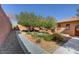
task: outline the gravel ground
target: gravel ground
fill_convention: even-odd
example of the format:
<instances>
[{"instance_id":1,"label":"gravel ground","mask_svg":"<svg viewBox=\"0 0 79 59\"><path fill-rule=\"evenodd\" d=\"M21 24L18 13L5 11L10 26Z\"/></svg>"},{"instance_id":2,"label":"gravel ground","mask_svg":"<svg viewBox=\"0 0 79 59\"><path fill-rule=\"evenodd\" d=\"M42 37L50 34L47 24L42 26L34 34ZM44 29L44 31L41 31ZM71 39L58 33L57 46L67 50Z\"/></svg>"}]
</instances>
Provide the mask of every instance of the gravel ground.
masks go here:
<instances>
[{"instance_id":1,"label":"gravel ground","mask_svg":"<svg viewBox=\"0 0 79 59\"><path fill-rule=\"evenodd\" d=\"M2 47L0 47L0 54L24 54L24 52L21 47L17 39L15 31L13 29L13 32L12 30L6 39Z\"/></svg>"}]
</instances>

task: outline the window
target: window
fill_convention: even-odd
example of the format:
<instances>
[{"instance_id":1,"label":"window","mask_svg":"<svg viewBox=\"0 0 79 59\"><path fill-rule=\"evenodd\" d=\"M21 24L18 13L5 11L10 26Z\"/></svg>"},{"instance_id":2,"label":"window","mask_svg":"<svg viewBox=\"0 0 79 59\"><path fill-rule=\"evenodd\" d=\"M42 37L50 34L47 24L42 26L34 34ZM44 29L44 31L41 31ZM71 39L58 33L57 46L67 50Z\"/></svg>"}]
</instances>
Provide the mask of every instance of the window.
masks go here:
<instances>
[{"instance_id":1,"label":"window","mask_svg":"<svg viewBox=\"0 0 79 59\"><path fill-rule=\"evenodd\" d=\"M70 28L70 24L66 24L66 30L69 30Z\"/></svg>"}]
</instances>

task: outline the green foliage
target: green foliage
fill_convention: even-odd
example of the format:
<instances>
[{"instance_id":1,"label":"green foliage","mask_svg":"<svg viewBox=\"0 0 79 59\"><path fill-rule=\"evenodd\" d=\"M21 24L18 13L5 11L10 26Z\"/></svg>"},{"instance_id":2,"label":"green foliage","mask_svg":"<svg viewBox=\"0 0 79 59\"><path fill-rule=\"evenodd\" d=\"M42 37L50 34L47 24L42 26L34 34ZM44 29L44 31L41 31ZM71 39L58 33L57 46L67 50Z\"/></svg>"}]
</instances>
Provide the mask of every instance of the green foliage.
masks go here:
<instances>
[{"instance_id":1,"label":"green foliage","mask_svg":"<svg viewBox=\"0 0 79 59\"><path fill-rule=\"evenodd\" d=\"M36 16L33 12L31 13L26 12L22 12L18 15L16 15L17 20L18 18L18 23L25 26L29 26L38 27L42 27L50 29L53 27L55 27L56 23L56 20L52 17L47 17L47 18L40 16Z\"/></svg>"},{"instance_id":2,"label":"green foliage","mask_svg":"<svg viewBox=\"0 0 79 59\"><path fill-rule=\"evenodd\" d=\"M33 36L33 38L38 39L35 41L38 41L42 39L46 40L47 41L52 41L52 37L54 37L52 35L45 33L33 32L27 32L25 33L29 34Z\"/></svg>"},{"instance_id":3,"label":"green foliage","mask_svg":"<svg viewBox=\"0 0 79 59\"><path fill-rule=\"evenodd\" d=\"M57 33L55 33L51 36L53 36L52 40L59 42L64 42L65 41L63 36Z\"/></svg>"},{"instance_id":4,"label":"green foliage","mask_svg":"<svg viewBox=\"0 0 79 59\"><path fill-rule=\"evenodd\" d=\"M55 41L59 43L61 42L62 43L66 42L65 41L63 36L57 33L55 33L52 35L46 33L34 32L26 32L27 34L32 35L33 38L37 39L36 42L38 42L42 40L42 39L48 41Z\"/></svg>"},{"instance_id":5,"label":"green foliage","mask_svg":"<svg viewBox=\"0 0 79 59\"><path fill-rule=\"evenodd\" d=\"M51 41L52 39L52 35L44 33L40 34L38 34L40 33L36 34L38 38L43 39L47 41Z\"/></svg>"},{"instance_id":6,"label":"green foliage","mask_svg":"<svg viewBox=\"0 0 79 59\"><path fill-rule=\"evenodd\" d=\"M43 36L44 40L48 41L52 41L52 37L54 36L51 35L45 35Z\"/></svg>"}]
</instances>

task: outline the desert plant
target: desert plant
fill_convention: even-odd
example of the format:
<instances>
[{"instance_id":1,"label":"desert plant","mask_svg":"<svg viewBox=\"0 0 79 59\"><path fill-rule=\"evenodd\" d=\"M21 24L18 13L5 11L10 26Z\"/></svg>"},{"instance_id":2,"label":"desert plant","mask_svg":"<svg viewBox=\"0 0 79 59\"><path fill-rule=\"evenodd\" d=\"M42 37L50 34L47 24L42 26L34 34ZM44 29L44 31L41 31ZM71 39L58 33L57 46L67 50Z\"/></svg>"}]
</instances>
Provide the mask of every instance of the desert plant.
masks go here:
<instances>
[{"instance_id":1,"label":"desert plant","mask_svg":"<svg viewBox=\"0 0 79 59\"><path fill-rule=\"evenodd\" d=\"M36 39L36 43L40 43L41 41L41 39Z\"/></svg>"},{"instance_id":2,"label":"desert plant","mask_svg":"<svg viewBox=\"0 0 79 59\"><path fill-rule=\"evenodd\" d=\"M59 42L64 42L65 41L63 36L57 33L55 33L51 36L53 36L52 40Z\"/></svg>"},{"instance_id":3,"label":"desert plant","mask_svg":"<svg viewBox=\"0 0 79 59\"><path fill-rule=\"evenodd\" d=\"M52 37L54 36L51 35L45 35L43 36L44 40L48 41L52 41Z\"/></svg>"}]
</instances>

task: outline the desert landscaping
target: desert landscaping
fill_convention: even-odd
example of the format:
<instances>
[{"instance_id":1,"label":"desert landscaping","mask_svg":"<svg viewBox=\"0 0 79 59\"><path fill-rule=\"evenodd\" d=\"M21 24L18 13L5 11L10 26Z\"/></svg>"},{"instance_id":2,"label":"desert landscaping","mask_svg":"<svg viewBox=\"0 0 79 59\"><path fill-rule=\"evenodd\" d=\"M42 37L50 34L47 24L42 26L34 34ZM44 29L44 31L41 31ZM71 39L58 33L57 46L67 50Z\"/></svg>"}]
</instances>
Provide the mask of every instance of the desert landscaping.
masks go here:
<instances>
[{"instance_id":1,"label":"desert landscaping","mask_svg":"<svg viewBox=\"0 0 79 59\"><path fill-rule=\"evenodd\" d=\"M19 23L17 27L19 27L17 28L21 31L22 35L26 37L27 39L28 37L28 41L29 40L35 44L39 46L48 52L51 53L53 52L58 48L68 41L70 38L63 35L62 36L60 31L60 33L55 31L56 21L57 20L53 20L55 19L50 17L49 19L48 17L49 21L46 20L41 18L38 18L39 16L34 15L36 14L32 14L32 16L30 12L28 16L28 14L29 13L25 13L25 15L27 15L26 19L27 17L27 20L24 19L24 23L23 20L21 21L19 16L20 16L20 15L18 16L16 17L19 19ZM36 16L37 17L37 18L33 18ZM41 21L38 20L40 19ZM21 17L22 15L21 13ZM30 14L30 18L29 17Z\"/></svg>"}]
</instances>

